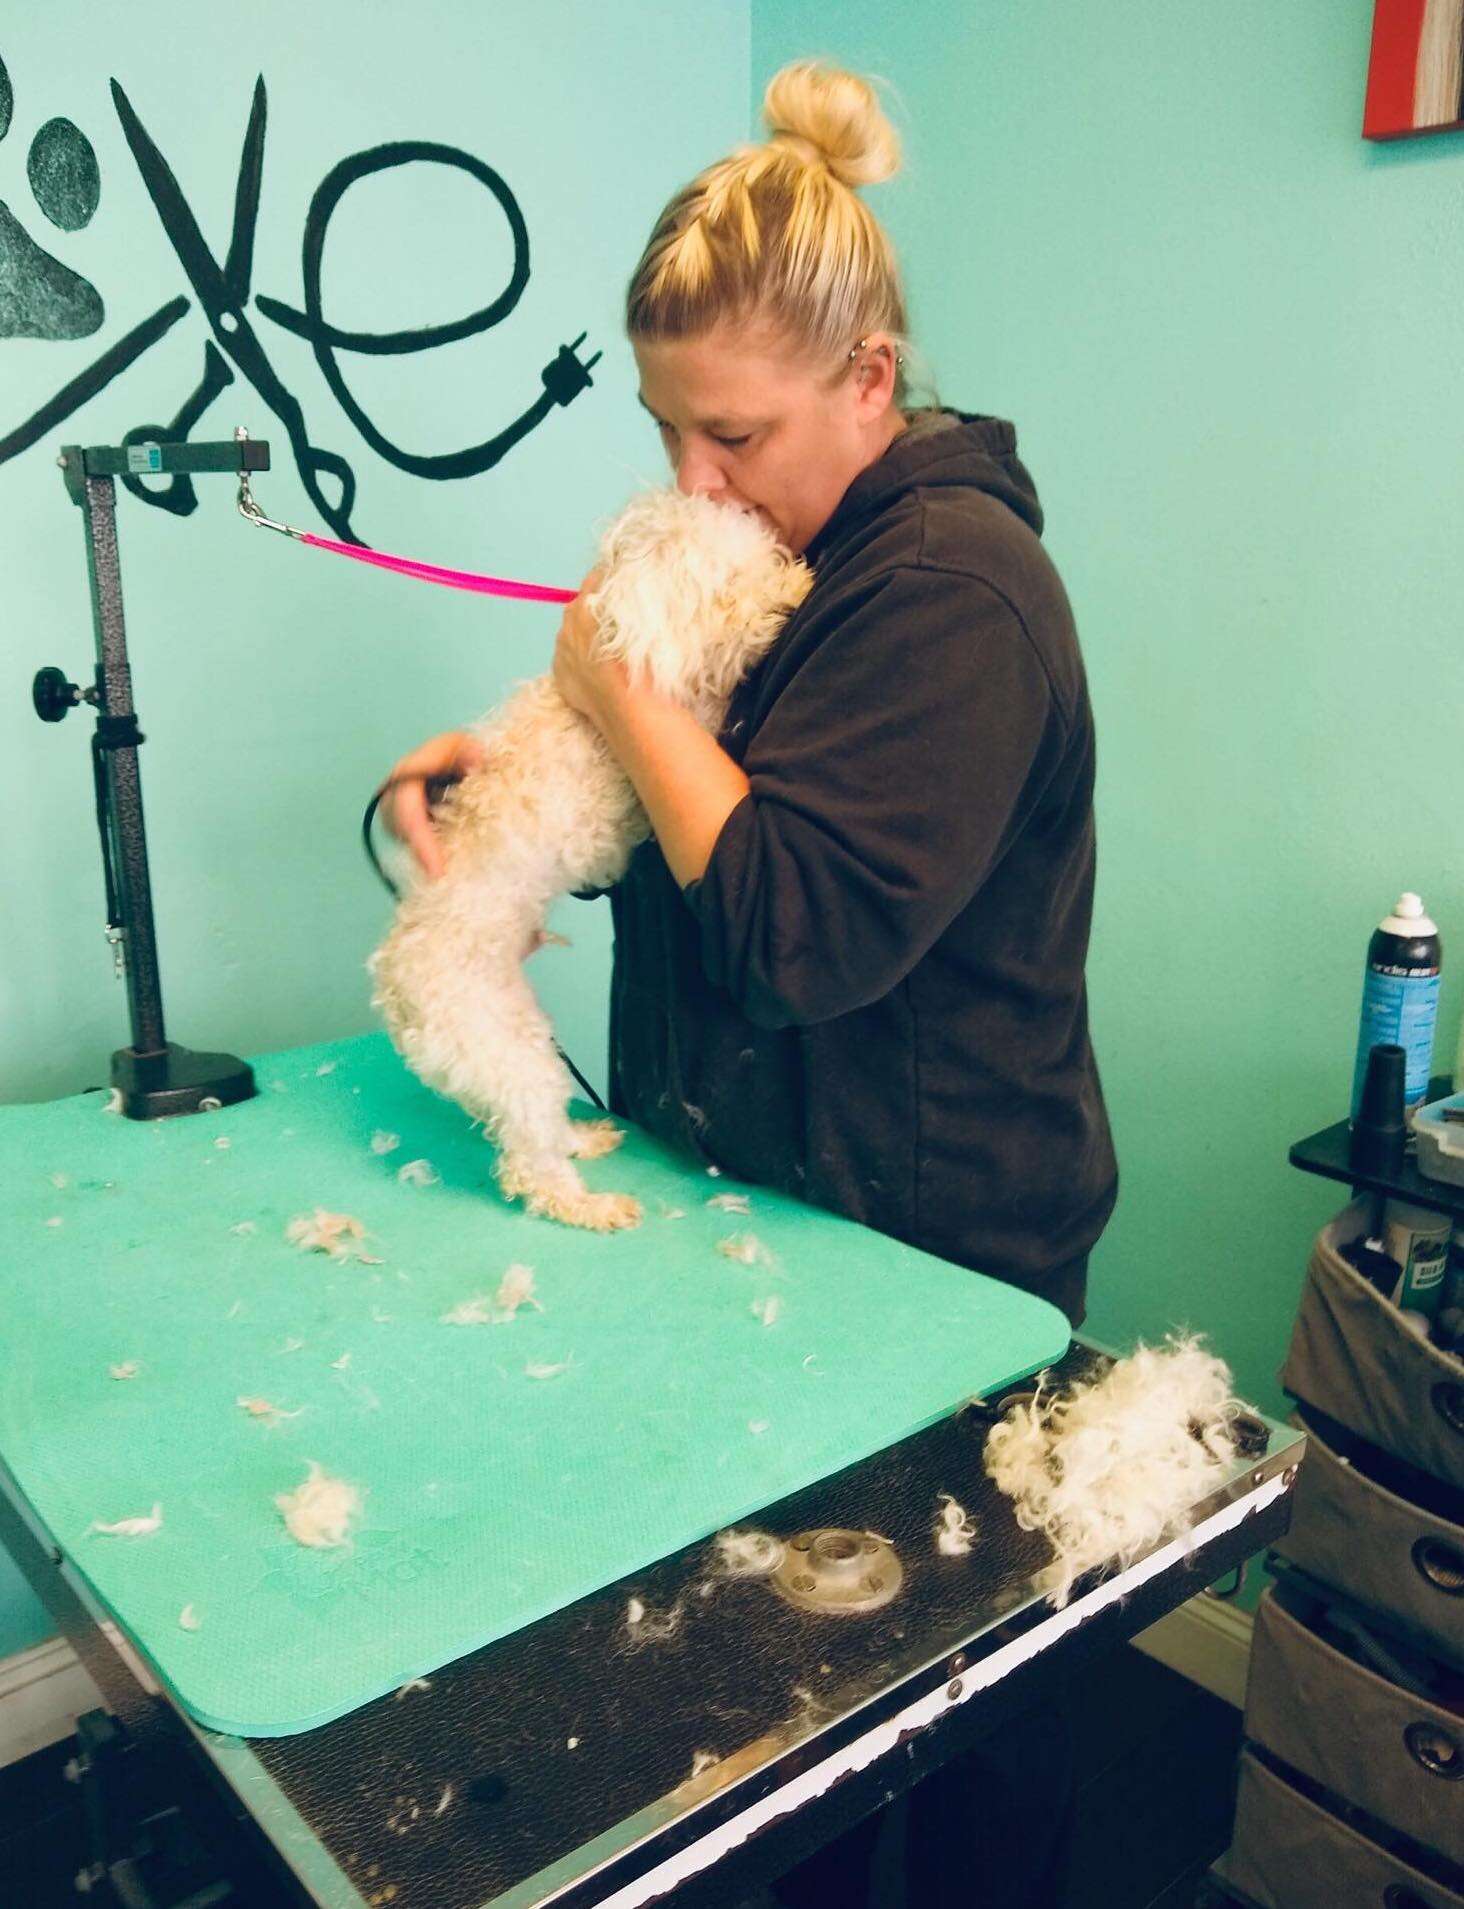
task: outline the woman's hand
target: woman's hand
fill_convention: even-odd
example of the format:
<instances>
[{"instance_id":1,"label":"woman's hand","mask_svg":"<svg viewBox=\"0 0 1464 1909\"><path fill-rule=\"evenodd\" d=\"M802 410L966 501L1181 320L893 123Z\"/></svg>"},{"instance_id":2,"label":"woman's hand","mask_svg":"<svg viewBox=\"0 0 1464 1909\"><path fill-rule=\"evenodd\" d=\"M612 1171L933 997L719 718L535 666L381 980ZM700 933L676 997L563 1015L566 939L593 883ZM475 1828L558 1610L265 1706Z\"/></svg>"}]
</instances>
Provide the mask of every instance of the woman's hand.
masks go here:
<instances>
[{"instance_id":1,"label":"woman's hand","mask_svg":"<svg viewBox=\"0 0 1464 1909\"><path fill-rule=\"evenodd\" d=\"M598 586L600 573L593 570L583 581L578 595L567 605L557 637L552 666L554 684L567 703L603 731L610 713L622 702L630 686L625 666L616 660L595 657L591 652L597 628L596 616L586 603L586 596Z\"/></svg>"},{"instance_id":2,"label":"woman's hand","mask_svg":"<svg viewBox=\"0 0 1464 1909\"><path fill-rule=\"evenodd\" d=\"M386 827L409 847L427 877L435 879L443 873L443 858L428 807L425 782L434 777L457 778L480 766L484 756L480 745L469 732L451 731L429 739L394 765L383 785L385 789L379 812Z\"/></svg>"}]
</instances>

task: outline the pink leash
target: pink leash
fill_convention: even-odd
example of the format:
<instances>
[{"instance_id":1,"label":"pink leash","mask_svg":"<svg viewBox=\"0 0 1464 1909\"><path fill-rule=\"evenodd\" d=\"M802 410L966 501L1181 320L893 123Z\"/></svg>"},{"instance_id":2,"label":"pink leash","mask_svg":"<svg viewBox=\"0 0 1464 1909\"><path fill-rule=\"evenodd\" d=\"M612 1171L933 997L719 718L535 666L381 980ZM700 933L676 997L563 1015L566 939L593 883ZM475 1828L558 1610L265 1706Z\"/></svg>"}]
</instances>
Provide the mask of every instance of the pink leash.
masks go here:
<instances>
[{"instance_id":1,"label":"pink leash","mask_svg":"<svg viewBox=\"0 0 1464 1909\"><path fill-rule=\"evenodd\" d=\"M448 568L339 542L250 517L263 527L285 529L298 540L319 549L425 581L464 591L529 601L564 604L573 600L578 593L572 590Z\"/></svg>"},{"instance_id":2,"label":"pink leash","mask_svg":"<svg viewBox=\"0 0 1464 1909\"><path fill-rule=\"evenodd\" d=\"M257 527L273 530L321 550L346 557L420 580L470 592L528 601L565 604L576 598L577 591L443 567L329 539L268 519L253 497L248 471L241 471L238 500L239 513ZM248 437L242 426L235 429L236 441Z\"/></svg>"}]
</instances>

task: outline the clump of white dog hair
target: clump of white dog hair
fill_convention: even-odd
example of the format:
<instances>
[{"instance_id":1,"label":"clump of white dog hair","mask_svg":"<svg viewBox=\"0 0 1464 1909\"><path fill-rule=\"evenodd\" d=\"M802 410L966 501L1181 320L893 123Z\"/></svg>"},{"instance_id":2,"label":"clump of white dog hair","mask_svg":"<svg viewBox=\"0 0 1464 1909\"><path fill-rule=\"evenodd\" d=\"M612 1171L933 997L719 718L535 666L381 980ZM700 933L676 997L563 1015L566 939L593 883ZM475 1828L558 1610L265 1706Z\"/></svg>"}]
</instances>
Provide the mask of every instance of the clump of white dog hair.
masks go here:
<instances>
[{"instance_id":1,"label":"clump of white dog hair","mask_svg":"<svg viewBox=\"0 0 1464 1909\"><path fill-rule=\"evenodd\" d=\"M940 1493L939 1498L942 1507L936 1525L936 1541L938 1550L945 1556L964 1556L970 1553L976 1533L976 1527L965 1509L949 1493Z\"/></svg>"},{"instance_id":2,"label":"clump of white dog hair","mask_svg":"<svg viewBox=\"0 0 1464 1909\"><path fill-rule=\"evenodd\" d=\"M240 1395L235 1403L252 1417L271 1426L301 1415L304 1407L290 1411L284 1410L267 1399Z\"/></svg>"},{"instance_id":3,"label":"clump of white dog hair","mask_svg":"<svg viewBox=\"0 0 1464 1909\"><path fill-rule=\"evenodd\" d=\"M139 1537L153 1535L161 1528L163 1522L161 1505L154 1502L150 1514L132 1516L110 1523L94 1520L88 1531L103 1535L127 1537Z\"/></svg>"},{"instance_id":4,"label":"clump of white dog hair","mask_svg":"<svg viewBox=\"0 0 1464 1909\"><path fill-rule=\"evenodd\" d=\"M665 1613L650 1612L640 1598L632 1596L627 1602L626 1623L629 1638L636 1644L657 1643L669 1640L679 1629L682 1613L680 1600Z\"/></svg>"},{"instance_id":5,"label":"clump of white dog hair","mask_svg":"<svg viewBox=\"0 0 1464 1909\"><path fill-rule=\"evenodd\" d=\"M311 1214L297 1216L286 1226L286 1237L303 1251L321 1252L338 1261L355 1258L366 1264L381 1264L380 1260L365 1253L360 1243L365 1238L366 1230L361 1222L352 1216L317 1208Z\"/></svg>"},{"instance_id":6,"label":"clump of white dog hair","mask_svg":"<svg viewBox=\"0 0 1464 1909\"><path fill-rule=\"evenodd\" d=\"M751 1303L751 1311L765 1327L770 1327L776 1322L781 1310L781 1299L777 1294L755 1300Z\"/></svg>"},{"instance_id":7,"label":"clump of white dog hair","mask_svg":"<svg viewBox=\"0 0 1464 1909\"><path fill-rule=\"evenodd\" d=\"M498 1323L510 1323L519 1309L527 1305L542 1311L542 1305L535 1295L535 1276L532 1268L516 1261L506 1269L494 1296L495 1315Z\"/></svg>"},{"instance_id":8,"label":"clump of white dog hair","mask_svg":"<svg viewBox=\"0 0 1464 1909\"><path fill-rule=\"evenodd\" d=\"M421 1157L407 1162L397 1170L397 1179L401 1184L425 1187L439 1184L440 1176L430 1162Z\"/></svg>"},{"instance_id":9,"label":"clump of white dog hair","mask_svg":"<svg viewBox=\"0 0 1464 1909\"><path fill-rule=\"evenodd\" d=\"M746 1265L768 1264L771 1260L771 1254L765 1244L750 1231L724 1237L717 1242L717 1250L724 1256L738 1263Z\"/></svg>"},{"instance_id":10,"label":"clump of white dog hair","mask_svg":"<svg viewBox=\"0 0 1464 1909\"><path fill-rule=\"evenodd\" d=\"M725 1576L735 1578L766 1576L777 1570L785 1556L785 1544L770 1534L759 1531L728 1530L718 1534L715 1541L720 1569Z\"/></svg>"},{"instance_id":11,"label":"clump of white dog hair","mask_svg":"<svg viewBox=\"0 0 1464 1909\"><path fill-rule=\"evenodd\" d=\"M529 1305L542 1312L543 1308L534 1291L535 1277L533 1269L520 1263L513 1263L507 1268L493 1296L484 1294L462 1301L440 1316L443 1323L461 1326L511 1323L520 1309Z\"/></svg>"},{"instance_id":12,"label":"clump of white dog hair","mask_svg":"<svg viewBox=\"0 0 1464 1909\"><path fill-rule=\"evenodd\" d=\"M1037 1581L1055 1607L1065 1606L1077 1577L1105 1563L1123 1569L1163 1539L1188 1531L1190 1508L1225 1476L1235 1459L1234 1417L1244 1408L1231 1394L1231 1373L1222 1361L1204 1351L1197 1336L1179 1334L1157 1349L1141 1344L1098 1379L1059 1393L1044 1388L1041 1374L1032 1402L1016 1404L986 1438L985 1465L994 1482L1015 1501L1019 1525L1044 1533L1056 1555Z\"/></svg>"},{"instance_id":13,"label":"clump of white dog hair","mask_svg":"<svg viewBox=\"0 0 1464 1909\"><path fill-rule=\"evenodd\" d=\"M313 1548L338 1547L348 1542L351 1521L360 1511L361 1493L355 1485L326 1473L318 1462L310 1460L307 1479L292 1492L277 1494L275 1500L290 1534L301 1545Z\"/></svg>"},{"instance_id":14,"label":"clump of white dog hair","mask_svg":"<svg viewBox=\"0 0 1464 1909\"><path fill-rule=\"evenodd\" d=\"M492 1323L492 1302L489 1295L481 1294L462 1301L440 1315L441 1323L458 1326L477 1326Z\"/></svg>"}]
</instances>

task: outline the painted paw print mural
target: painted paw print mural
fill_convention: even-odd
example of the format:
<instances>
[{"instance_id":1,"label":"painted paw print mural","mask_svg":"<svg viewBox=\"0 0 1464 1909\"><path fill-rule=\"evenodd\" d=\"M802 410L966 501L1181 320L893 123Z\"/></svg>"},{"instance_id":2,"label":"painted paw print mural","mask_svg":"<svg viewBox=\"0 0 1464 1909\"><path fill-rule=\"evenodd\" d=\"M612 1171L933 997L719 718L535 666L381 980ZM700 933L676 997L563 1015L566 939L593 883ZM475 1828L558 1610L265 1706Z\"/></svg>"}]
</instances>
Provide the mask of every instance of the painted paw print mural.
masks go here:
<instances>
[{"instance_id":1,"label":"painted paw print mural","mask_svg":"<svg viewBox=\"0 0 1464 1909\"><path fill-rule=\"evenodd\" d=\"M179 178L118 79L108 83L112 104L145 197L176 255L173 294L73 375L29 415L0 430L0 465L54 438L60 425L139 361L174 327L189 317L205 321L201 373L191 393L173 393L174 410L127 429L119 441L184 442L223 391L242 381L278 422L307 496L338 539L363 545L351 519L357 480L346 458L315 440L300 402L275 370L265 323L308 343L326 388L360 437L386 462L414 476L438 480L465 478L492 468L550 416L589 389L599 353L582 358L585 331L556 349L540 369L535 395L508 399L510 414L489 437L451 450L422 453L391 440L348 386L340 360L351 355L413 357L489 331L510 320L530 278L529 232L517 199L503 175L473 153L432 140L398 140L349 154L331 167L311 198L301 242L302 295L298 303L252 292L252 264L265 156L268 94L263 74L255 78L238 165L232 227L224 241L206 234ZM485 194L506 226L513 260L505 283L485 305L447 322L382 332L334 323L323 307L322 262L330 221L344 198L403 166L465 175ZM29 210L21 218L0 196L0 344L9 339L77 340L100 330L106 313L96 287L53 257L32 236ZM78 125L58 116L34 133L26 163L31 197L43 217L65 232L81 230L95 215L101 190L96 152ZM127 473L119 481L140 503L184 517L198 501L187 474L174 474L160 490ZM9 73L0 61L0 143L11 131L14 97Z\"/></svg>"},{"instance_id":2,"label":"painted paw print mural","mask_svg":"<svg viewBox=\"0 0 1464 1909\"><path fill-rule=\"evenodd\" d=\"M104 304L96 288L40 246L4 197L0 195L0 339L24 337L57 341L78 339L96 333L104 323ZM64 232L76 232L89 224L100 201L100 177L95 152L85 134L71 120L56 116L46 121L33 136L24 164L33 201L45 219ZM11 132L14 113L13 89L7 68L0 59L0 142ZM0 155L8 158L14 148L6 145Z\"/></svg>"}]
</instances>

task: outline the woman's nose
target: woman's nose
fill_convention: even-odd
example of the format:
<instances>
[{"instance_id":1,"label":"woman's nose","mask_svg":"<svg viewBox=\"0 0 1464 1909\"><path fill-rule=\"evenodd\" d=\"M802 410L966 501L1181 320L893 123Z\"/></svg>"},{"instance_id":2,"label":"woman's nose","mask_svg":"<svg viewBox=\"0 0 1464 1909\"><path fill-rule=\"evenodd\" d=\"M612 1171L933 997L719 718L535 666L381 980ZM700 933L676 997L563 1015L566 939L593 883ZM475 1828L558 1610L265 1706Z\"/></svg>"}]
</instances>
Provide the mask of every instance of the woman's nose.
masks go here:
<instances>
[{"instance_id":1,"label":"woman's nose","mask_svg":"<svg viewBox=\"0 0 1464 1909\"><path fill-rule=\"evenodd\" d=\"M715 495L725 489L725 478L714 462L704 454L692 449L684 449L677 466L676 481L678 490L687 495L700 494Z\"/></svg>"}]
</instances>

